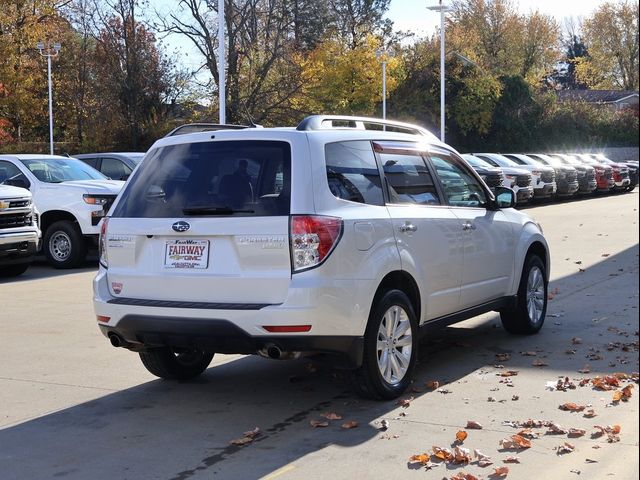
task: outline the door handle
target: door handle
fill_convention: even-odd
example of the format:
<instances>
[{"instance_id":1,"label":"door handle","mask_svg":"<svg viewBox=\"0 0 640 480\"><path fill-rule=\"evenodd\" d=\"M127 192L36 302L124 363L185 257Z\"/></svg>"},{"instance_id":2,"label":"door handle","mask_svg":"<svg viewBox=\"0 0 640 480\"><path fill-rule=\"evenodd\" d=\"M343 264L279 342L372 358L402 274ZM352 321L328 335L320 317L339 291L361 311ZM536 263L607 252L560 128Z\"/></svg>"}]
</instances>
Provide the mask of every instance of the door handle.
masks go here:
<instances>
[{"instance_id":1,"label":"door handle","mask_svg":"<svg viewBox=\"0 0 640 480\"><path fill-rule=\"evenodd\" d=\"M467 231L468 230L475 230L476 228L476 227L472 222L468 221L467 221L462 224L462 226L463 230Z\"/></svg>"},{"instance_id":2,"label":"door handle","mask_svg":"<svg viewBox=\"0 0 640 480\"><path fill-rule=\"evenodd\" d=\"M417 231L417 227L411 223L410 222L406 222L406 223L400 226L399 229L400 231L405 233L408 232L413 232Z\"/></svg>"}]
</instances>

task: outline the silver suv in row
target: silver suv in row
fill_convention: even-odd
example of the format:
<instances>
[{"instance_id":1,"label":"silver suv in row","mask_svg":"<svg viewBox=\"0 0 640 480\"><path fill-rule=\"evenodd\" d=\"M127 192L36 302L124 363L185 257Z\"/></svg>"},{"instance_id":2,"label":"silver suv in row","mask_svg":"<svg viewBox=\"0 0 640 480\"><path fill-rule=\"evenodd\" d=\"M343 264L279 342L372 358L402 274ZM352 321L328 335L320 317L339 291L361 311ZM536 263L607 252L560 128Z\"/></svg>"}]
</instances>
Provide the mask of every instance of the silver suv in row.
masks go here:
<instances>
[{"instance_id":1,"label":"silver suv in row","mask_svg":"<svg viewBox=\"0 0 640 480\"><path fill-rule=\"evenodd\" d=\"M411 381L421 337L431 330L490 311L499 311L505 328L515 334L534 334L542 327L546 313L550 255L540 225L514 208L514 191L497 186L495 196L472 168L450 147L417 126L366 118L315 116L306 119L296 128L254 128L202 132L166 137L155 143L130 178L101 227L99 271L94 281L94 306L99 327L113 345L136 351L148 371L162 378L186 379L203 373L215 353L258 353L271 358L290 358L302 353L325 353L340 358L351 371L356 391L372 398L392 398L401 394Z\"/></svg>"}]
</instances>

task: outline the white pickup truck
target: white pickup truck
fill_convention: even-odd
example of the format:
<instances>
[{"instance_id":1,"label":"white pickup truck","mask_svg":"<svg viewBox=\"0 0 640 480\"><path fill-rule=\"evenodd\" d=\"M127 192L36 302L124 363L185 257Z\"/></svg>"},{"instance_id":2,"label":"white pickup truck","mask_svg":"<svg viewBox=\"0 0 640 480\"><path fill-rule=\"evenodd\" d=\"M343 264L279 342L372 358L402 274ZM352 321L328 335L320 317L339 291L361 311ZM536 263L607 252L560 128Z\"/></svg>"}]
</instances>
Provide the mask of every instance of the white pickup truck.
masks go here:
<instances>
[{"instance_id":1,"label":"white pickup truck","mask_svg":"<svg viewBox=\"0 0 640 480\"><path fill-rule=\"evenodd\" d=\"M26 271L39 247L40 233L38 226L38 216L34 209L31 192L21 188L0 184L0 277L10 277L20 275Z\"/></svg>"},{"instance_id":2,"label":"white pickup truck","mask_svg":"<svg viewBox=\"0 0 640 480\"><path fill-rule=\"evenodd\" d=\"M42 249L50 264L57 268L74 268L84 261L89 246L96 245L99 231L99 222L106 214L124 184L122 181L110 180L92 167L78 160L66 157L40 154L0 155L0 184L26 188L32 193L35 205L40 215L40 226L43 238Z\"/></svg>"}]
</instances>

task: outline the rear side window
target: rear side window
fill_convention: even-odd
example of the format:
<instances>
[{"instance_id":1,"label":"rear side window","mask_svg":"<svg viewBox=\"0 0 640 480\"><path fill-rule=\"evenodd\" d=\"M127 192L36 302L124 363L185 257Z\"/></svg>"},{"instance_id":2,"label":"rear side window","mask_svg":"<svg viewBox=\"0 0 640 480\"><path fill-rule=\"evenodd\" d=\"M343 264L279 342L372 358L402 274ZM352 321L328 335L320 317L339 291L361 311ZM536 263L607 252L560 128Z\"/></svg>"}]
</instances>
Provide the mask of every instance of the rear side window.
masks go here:
<instances>
[{"instance_id":1,"label":"rear side window","mask_svg":"<svg viewBox=\"0 0 640 480\"><path fill-rule=\"evenodd\" d=\"M326 170L329 189L335 197L354 202L380 206L384 205L380 175L371 143L367 141L348 141L328 144L325 148Z\"/></svg>"},{"instance_id":2,"label":"rear side window","mask_svg":"<svg viewBox=\"0 0 640 480\"><path fill-rule=\"evenodd\" d=\"M114 217L146 218L170 218L186 216L275 216L288 215L290 211L290 147L288 143L275 141L219 141L181 144L162 147L150 152L136 175L132 178L114 212Z\"/></svg>"},{"instance_id":3,"label":"rear side window","mask_svg":"<svg viewBox=\"0 0 640 480\"><path fill-rule=\"evenodd\" d=\"M439 205L440 202L432 176L428 169L422 156L418 155L400 154L381 153L380 158L388 184L390 203L401 204Z\"/></svg>"}]
</instances>

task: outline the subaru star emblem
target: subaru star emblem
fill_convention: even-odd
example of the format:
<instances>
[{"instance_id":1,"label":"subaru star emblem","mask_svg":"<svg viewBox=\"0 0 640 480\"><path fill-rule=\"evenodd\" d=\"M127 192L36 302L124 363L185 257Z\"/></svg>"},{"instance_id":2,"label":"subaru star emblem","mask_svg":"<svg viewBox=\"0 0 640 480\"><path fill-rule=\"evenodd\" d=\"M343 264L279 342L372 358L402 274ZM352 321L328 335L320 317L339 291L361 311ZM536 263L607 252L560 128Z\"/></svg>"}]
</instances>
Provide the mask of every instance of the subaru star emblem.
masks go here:
<instances>
[{"instance_id":1,"label":"subaru star emblem","mask_svg":"<svg viewBox=\"0 0 640 480\"><path fill-rule=\"evenodd\" d=\"M185 232L189 230L190 228L190 224L184 221L177 221L179 222L175 222L172 226L172 229L177 232Z\"/></svg>"}]
</instances>

